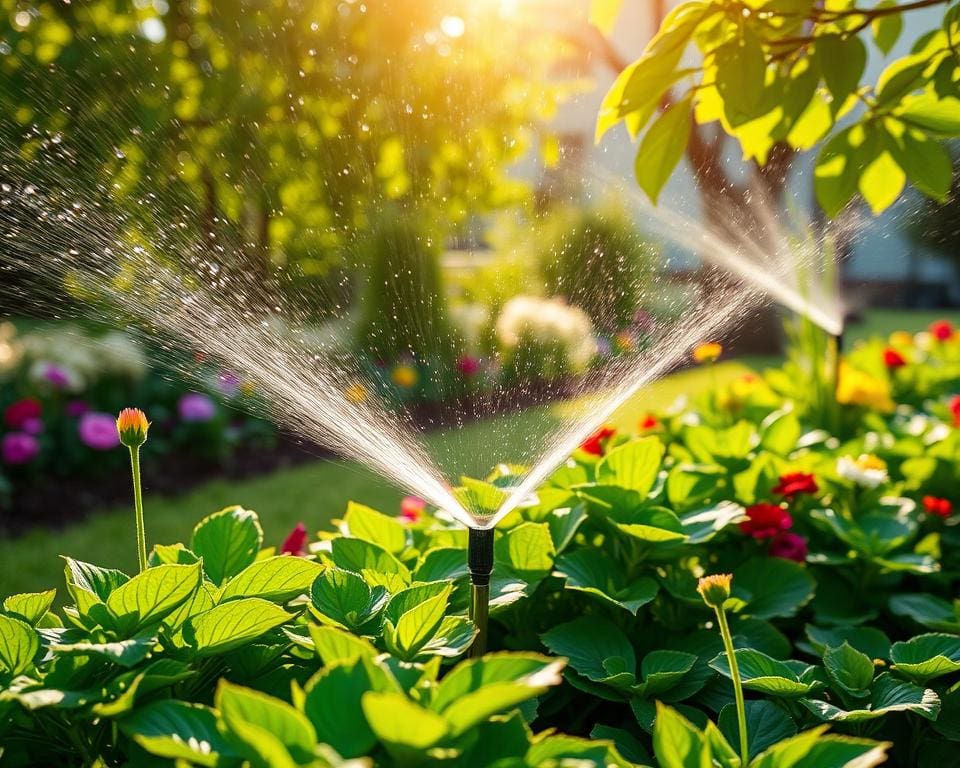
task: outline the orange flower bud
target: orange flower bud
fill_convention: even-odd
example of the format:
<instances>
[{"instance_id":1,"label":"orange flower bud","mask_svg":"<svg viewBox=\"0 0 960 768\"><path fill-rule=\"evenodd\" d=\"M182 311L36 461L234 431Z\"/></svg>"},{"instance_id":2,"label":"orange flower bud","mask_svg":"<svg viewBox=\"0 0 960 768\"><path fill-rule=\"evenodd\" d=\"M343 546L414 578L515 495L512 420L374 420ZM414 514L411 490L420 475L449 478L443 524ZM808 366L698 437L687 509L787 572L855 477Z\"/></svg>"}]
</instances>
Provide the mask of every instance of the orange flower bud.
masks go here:
<instances>
[{"instance_id":1,"label":"orange flower bud","mask_svg":"<svg viewBox=\"0 0 960 768\"><path fill-rule=\"evenodd\" d=\"M700 578L698 582L697 590L707 605L716 608L721 607L730 596L732 578L732 574L716 574Z\"/></svg>"},{"instance_id":2,"label":"orange flower bud","mask_svg":"<svg viewBox=\"0 0 960 768\"><path fill-rule=\"evenodd\" d=\"M145 443L150 423L142 410L135 408L125 408L119 414L116 424L121 443L129 448L137 448Z\"/></svg>"}]
</instances>

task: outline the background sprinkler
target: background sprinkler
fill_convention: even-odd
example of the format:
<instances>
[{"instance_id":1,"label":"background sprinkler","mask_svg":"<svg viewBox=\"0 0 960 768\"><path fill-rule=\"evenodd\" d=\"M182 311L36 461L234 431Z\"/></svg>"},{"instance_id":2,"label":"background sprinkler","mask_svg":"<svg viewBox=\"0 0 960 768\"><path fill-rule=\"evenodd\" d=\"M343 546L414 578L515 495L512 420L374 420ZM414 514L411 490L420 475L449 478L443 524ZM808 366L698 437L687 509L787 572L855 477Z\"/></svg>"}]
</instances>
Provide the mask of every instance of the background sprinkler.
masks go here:
<instances>
[{"instance_id":1,"label":"background sprinkler","mask_svg":"<svg viewBox=\"0 0 960 768\"><path fill-rule=\"evenodd\" d=\"M483 655L487 647L490 582L494 558L494 528L480 529L470 527L468 537L468 566L471 582L470 618L477 628L477 635L470 649L470 656L475 658Z\"/></svg>"}]
</instances>

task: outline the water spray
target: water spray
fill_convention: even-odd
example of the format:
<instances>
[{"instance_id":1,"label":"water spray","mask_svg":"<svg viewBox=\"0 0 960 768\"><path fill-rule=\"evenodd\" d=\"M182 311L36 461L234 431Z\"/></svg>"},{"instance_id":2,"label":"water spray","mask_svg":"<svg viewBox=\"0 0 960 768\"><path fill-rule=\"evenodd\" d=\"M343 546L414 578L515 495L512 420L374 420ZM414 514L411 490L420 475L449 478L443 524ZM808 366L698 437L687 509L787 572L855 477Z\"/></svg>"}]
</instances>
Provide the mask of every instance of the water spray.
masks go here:
<instances>
[{"instance_id":1,"label":"water spray","mask_svg":"<svg viewBox=\"0 0 960 768\"><path fill-rule=\"evenodd\" d=\"M490 588L490 582L494 560L494 528L481 529L470 527L468 537L468 567L471 583L470 618L478 630L470 651L470 656L474 658L482 656L486 650L487 643Z\"/></svg>"}]
</instances>

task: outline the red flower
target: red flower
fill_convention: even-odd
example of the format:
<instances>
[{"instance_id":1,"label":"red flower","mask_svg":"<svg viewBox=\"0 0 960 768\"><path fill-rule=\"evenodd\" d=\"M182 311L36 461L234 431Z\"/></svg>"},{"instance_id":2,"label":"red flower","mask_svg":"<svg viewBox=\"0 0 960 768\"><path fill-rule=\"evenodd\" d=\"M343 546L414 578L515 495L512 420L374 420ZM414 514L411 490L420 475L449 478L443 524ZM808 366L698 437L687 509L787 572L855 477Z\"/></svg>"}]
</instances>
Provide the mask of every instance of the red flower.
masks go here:
<instances>
[{"instance_id":1,"label":"red flower","mask_svg":"<svg viewBox=\"0 0 960 768\"><path fill-rule=\"evenodd\" d=\"M924 508L928 514L943 518L947 518L951 515L953 510L951 501L947 499L926 495L922 500Z\"/></svg>"},{"instance_id":2,"label":"red flower","mask_svg":"<svg viewBox=\"0 0 960 768\"><path fill-rule=\"evenodd\" d=\"M603 443L614 435L616 431L614 428L607 426L602 427L581 443L580 448L584 451L593 455L602 456L604 452Z\"/></svg>"},{"instance_id":3,"label":"red flower","mask_svg":"<svg viewBox=\"0 0 960 768\"><path fill-rule=\"evenodd\" d=\"M475 357L468 355L464 355L459 358L456 363L458 371L463 375L469 377L476 375L480 370L480 361Z\"/></svg>"},{"instance_id":4,"label":"red flower","mask_svg":"<svg viewBox=\"0 0 960 768\"><path fill-rule=\"evenodd\" d=\"M954 419L954 425L960 427L960 395L956 395L949 401L949 407Z\"/></svg>"},{"instance_id":5,"label":"red flower","mask_svg":"<svg viewBox=\"0 0 960 768\"><path fill-rule=\"evenodd\" d=\"M28 422L35 419L40 419L42 412L42 406L38 400L31 398L26 398L17 401L8 406L4 414L6 425L12 429L20 429Z\"/></svg>"},{"instance_id":6,"label":"red flower","mask_svg":"<svg viewBox=\"0 0 960 768\"><path fill-rule=\"evenodd\" d=\"M777 504L759 503L746 508L746 513L749 519L739 524L740 530L756 539L764 539L773 537L782 531L788 530L792 525L792 519L787 510Z\"/></svg>"},{"instance_id":7,"label":"red flower","mask_svg":"<svg viewBox=\"0 0 960 768\"><path fill-rule=\"evenodd\" d=\"M801 472L796 472L792 473L787 473L780 476L778 485L772 489L773 493L790 498L802 494L816 494L819 489L813 474Z\"/></svg>"},{"instance_id":8,"label":"red flower","mask_svg":"<svg viewBox=\"0 0 960 768\"><path fill-rule=\"evenodd\" d=\"M798 562L804 562L808 553L807 541L802 536L788 532L782 532L775 535L771 540L768 551L771 556L784 558Z\"/></svg>"},{"instance_id":9,"label":"red flower","mask_svg":"<svg viewBox=\"0 0 960 768\"><path fill-rule=\"evenodd\" d=\"M638 426L641 431L651 431L659 428L660 424L656 417L651 414L646 414L640 421Z\"/></svg>"},{"instance_id":10,"label":"red flower","mask_svg":"<svg viewBox=\"0 0 960 768\"><path fill-rule=\"evenodd\" d=\"M954 330L952 324L946 320L940 320L932 323L929 327L929 331L937 340L944 341L949 340L953 334Z\"/></svg>"},{"instance_id":11,"label":"red flower","mask_svg":"<svg viewBox=\"0 0 960 768\"><path fill-rule=\"evenodd\" d=\"M400 507L400 516L405 522L412 523L417 522L426 507L426 503L423 499L413 496L407 496L402 499Z\"/></svg>"},{"instance_id":12,"label":"red flower","mask_svg":"<svg viewBox=\"0 0 960 768\"><path fill-rule=\"evenodd\" d=\"M295 556L304 556L306 553L306 546L308 535L307 529L303 522L298 522L282 544L281 549L281 554L289 554Z\"/></svg>"},{"instance_id":13,"label":"red flower","mask_svg":"<svg viewBox=\"0 0 960 768\"><path fill-rule=\"evenodd\" d=\"M895 369L906 365L907 361L900 353L889 347L884 350L883 357L885 366L891 369Z\"/></svg>"}]
</instances>

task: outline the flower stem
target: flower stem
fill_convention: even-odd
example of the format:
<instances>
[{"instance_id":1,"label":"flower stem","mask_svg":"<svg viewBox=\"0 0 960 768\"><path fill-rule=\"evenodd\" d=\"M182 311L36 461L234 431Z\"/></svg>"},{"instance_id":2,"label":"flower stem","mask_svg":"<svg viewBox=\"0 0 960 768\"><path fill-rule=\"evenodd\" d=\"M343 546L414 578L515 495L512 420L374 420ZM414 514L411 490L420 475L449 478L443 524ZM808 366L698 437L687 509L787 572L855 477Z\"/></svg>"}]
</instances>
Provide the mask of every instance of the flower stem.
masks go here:
<instances>
[{"instance_id":1,"label":"flower stem","mask_svg":"<svg viewBox=\"0 0 960 768\"><path fill-rule=\"evenodd\" d=\"M136 530L138 551L139 572L144 572L147 567L147 556L140 472L139 447L130 447L130 451L134 496Z\"/></svg>"},{"instance_id":2,"label":"flower stem","mask_svg":"<svg viewBox=\"0 0 960 768\"><path fill-rule=\"evenodd\" d=\"M727 655L734 691L738 721L741 759L741 768L747 768L749 761L749 755L745 706L741 680L737 661L734 650L732 637L723 606L718 604L715 609L726 655Z\"/></svg>"}]
</instances>

